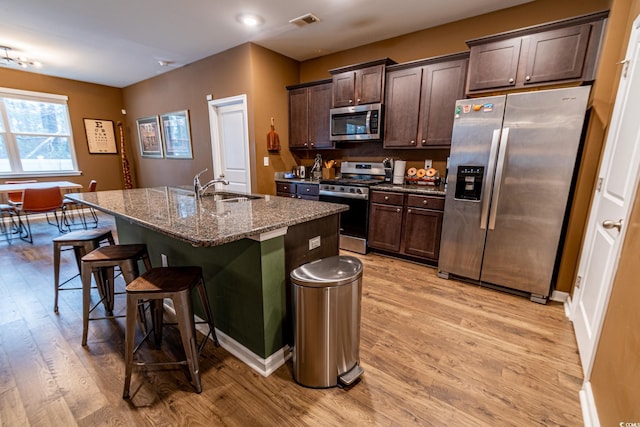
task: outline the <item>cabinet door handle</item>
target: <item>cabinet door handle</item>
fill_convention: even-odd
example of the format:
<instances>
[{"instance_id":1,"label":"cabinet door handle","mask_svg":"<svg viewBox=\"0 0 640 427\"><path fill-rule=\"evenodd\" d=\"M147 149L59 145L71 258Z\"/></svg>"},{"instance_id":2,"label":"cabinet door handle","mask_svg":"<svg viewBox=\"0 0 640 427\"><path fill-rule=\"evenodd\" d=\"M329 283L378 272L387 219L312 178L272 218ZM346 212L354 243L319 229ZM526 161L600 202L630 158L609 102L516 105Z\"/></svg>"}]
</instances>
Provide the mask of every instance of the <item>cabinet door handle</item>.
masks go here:
<instances>
[{"instance_id":1,"label":"cabinet door handle","mask_svg":"<svg viewBox=\"0 0 640 427\"><path fill-rule=\"evenodd\" d=\"M397 213L400 213L401 211L400 207L399 209L398 207L396 210Z\"/></svg>"},{"instance_id":2,"label":"cabinet door handle","mask_svg":"<svg viewBox=\"0 0 640 427\"><path fill-rule=\"evenodd\" d=\"M412 210L410 209L409 208L407 212L409 213L412 213Z\"/></svg>"},{"instance_id":3,"label":"cabinet door handle","mask_svg":"<svg viewBox=\"0 0 640 427\"><path fill-rule=\"evenodd\" d=\"M306 191L309 192L312 190L309 188L307 188Z\"/></svg>"},{"instance_id":4,"label":"cabinet door handle","mask_svg":"<svg viewBox=\"0 0 640 427\"><path fill-rule=\"evenodd\" d=\"M512 78L510 78L508 82L510 83L514 83L514 79Z\"/></svg>"},{"instance_id":5,"label":"cabinet door handle","mask_svg":"<svg viewBox=\"0 0 640 427\"><path fill-rule=\"evenodd\" d=\"M311 142L311 147L314 147L315 143L314 145L314 142Z\"/></svg>"},{"instance_id":6,"label":"cabinet door handle","mask_svg":"<svg viewBox=\"0 0 640 427\"><path fill-rule=\"evenodd\" d=\"M286 186L282 187L285 189L283 190L288 190L288 187Z\"/></svg>"},{"instance_id":7,"label":"cabinet door handle","mask_svg":"<svg viewBox=\"0 0 640 427\"><path fill-rule=\"evenodd\" d=\"M411 145L415 145L415 140L411 140L410 143Z\"/></svg>"},{"instance_id":8,"label":"cabinet door handle","mask_svg":"<svg viewBox=\"0 0 640 427\"><path fill-rule=\"evenodd\" d=\"M529 81L531 78L528 74L525 78L525 80Z\"/></svg>"},{"instance_id":9,"label":"cabinet door handle","mask_svg":"<svg viewBox=\"0 0 640 427\"><path fill-rule=\"evenodd\" d=\"M426 140L424 139L422 139L421 143L423 144L421 145L426 145Z\"/></svg>"},{"instance_id":10,"label":"cabinet door handle","mask_svg":"<svg viewBox=\"0 0 640 427\"><path fill-rule=\"evenodd\" d=\"M305 141L304 146L307 147L308 145L307 141L306 143Z\"/></svg>"},{"instance_id":11,"label":"cabinet door handle","mask_svg":"<svg viewBox=\"0 0 640 427\"><path fill-rule=\"evenodd\" d=\"M353 104L353 100L351 99L349 99L349 104Z\"/></svg>"},{"instance_id":12,"label":"cabinet door handle","mask_svg":"<svg viewBox=\"0 0 640 427\"><path fill-rule=\"evenodd\" d=\"M360 103L361 101L361 100L359 97L357 100L358 105Z\"/></svg>"}]
</instances>

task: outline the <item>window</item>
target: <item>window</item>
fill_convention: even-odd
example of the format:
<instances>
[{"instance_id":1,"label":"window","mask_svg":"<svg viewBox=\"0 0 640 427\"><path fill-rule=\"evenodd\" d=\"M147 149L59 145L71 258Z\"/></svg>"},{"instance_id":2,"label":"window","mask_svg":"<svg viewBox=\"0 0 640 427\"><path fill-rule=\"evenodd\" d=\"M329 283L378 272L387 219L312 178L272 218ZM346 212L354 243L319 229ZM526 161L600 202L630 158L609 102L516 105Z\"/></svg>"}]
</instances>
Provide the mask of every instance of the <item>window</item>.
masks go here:
<instances>
[{"instance_id":1,"label":"window","mask_svg":"<svg viewBox=\"0 0 640 427\"><path fill-rule=\"evenodd\" d=\"M67 96L0 88L0 175L5 176L25 175L37 176L77 173L77 164L67 104Z\"/></svg>"}]
</instances>

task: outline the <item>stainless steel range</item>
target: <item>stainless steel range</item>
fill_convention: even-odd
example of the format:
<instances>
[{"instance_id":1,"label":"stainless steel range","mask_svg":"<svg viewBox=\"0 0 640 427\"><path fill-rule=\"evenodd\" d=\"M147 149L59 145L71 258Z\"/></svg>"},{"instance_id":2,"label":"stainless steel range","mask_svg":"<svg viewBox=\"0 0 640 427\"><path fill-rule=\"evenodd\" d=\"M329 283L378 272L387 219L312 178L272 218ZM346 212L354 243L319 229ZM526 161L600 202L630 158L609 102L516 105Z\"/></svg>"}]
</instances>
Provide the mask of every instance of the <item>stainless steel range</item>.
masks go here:
<instances>
[{"instance_id":1,"label":"stainless steel range","mask_svg":"<svg viewBox=\"0 0 640 427\"><path fill-rule=\"evenodd\" d=\"M350 207L349 211L341 213L340 224L340 248L365 255L367 251L367 241L369 214L369 187L382 183L385 179L385 169L383 163L371 162L342 162L340 170L342 176L334 179L320 181L319 198L323 201L346 204Z\"/></svg>"}]
</instances>

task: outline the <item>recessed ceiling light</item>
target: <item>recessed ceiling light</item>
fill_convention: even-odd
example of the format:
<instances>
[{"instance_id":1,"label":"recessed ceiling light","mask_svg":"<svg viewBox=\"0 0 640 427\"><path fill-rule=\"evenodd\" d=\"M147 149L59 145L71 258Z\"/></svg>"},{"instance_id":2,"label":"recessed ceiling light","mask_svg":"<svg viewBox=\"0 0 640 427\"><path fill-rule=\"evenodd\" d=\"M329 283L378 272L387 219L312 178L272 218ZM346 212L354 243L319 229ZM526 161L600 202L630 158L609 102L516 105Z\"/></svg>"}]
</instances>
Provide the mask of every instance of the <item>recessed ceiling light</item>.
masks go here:
<instances>
[{"instance_id":1,"label":"recessed ceiling light","mask_svg":"<svg viewBox=\"0 0 640 427\"><path fill-rule=\"evenodd\" d=\"M243 14L238 16L238 21L242 23L247 26L253 27L258 25L262 23L262 18L256 15L250 14Z\"/></svg>"}]
</instances>

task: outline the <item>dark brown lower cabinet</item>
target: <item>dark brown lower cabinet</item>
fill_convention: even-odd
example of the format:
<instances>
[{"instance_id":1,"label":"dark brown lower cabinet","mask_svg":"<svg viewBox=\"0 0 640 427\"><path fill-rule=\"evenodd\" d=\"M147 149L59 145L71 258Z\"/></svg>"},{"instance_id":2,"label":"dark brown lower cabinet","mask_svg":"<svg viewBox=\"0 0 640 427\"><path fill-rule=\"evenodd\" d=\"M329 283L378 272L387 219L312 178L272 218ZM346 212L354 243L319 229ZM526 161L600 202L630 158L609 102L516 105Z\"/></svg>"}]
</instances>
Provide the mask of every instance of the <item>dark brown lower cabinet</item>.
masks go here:
<instances>
[{"instance_id":1,"label":"dark brown lower cabinet","mask_svg":"<svg viewBox=\"0 0 640 427\"><path fill-rule=\"evenodd\" d=\"M439 255L440 237L442 226L443 213L439 211L435 211L426 209L408 208L406 213L404 237L404 254L437 260Z\"/></svg>"},{"instance_id":2,"label":"dark brown lower cabinet","mask_svg":"<svg viewBox=\"0 0 640 427\"><path fill-rule=\"evenodd\" d=\"M403 206L386 205L375 203L370 204L369 237L368 241L370 247L389 251L400 252L400 237L402 228L403 212Z\"/></svg>"},{"instance_id":3,"label":"dark brown lower cabinet","mask_svg":"<svg viewBox=\"0 0 640 427\"><path fill-rule=\"evenodd\" d=\"M370 248L429 261L438 261L444 202L444 198L417 194L410 194L376 191L372 191L370 199L370 211L368 243Z\"/></svg>"}]
</instances>

